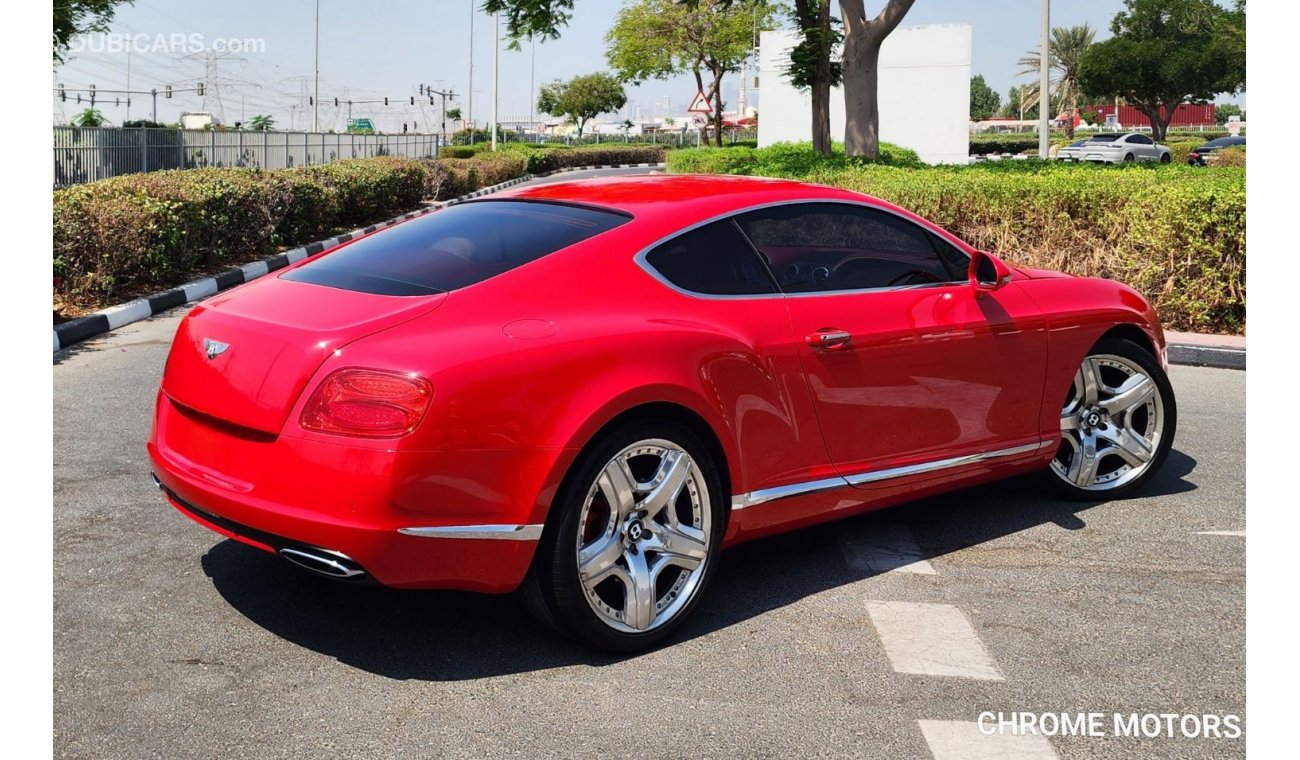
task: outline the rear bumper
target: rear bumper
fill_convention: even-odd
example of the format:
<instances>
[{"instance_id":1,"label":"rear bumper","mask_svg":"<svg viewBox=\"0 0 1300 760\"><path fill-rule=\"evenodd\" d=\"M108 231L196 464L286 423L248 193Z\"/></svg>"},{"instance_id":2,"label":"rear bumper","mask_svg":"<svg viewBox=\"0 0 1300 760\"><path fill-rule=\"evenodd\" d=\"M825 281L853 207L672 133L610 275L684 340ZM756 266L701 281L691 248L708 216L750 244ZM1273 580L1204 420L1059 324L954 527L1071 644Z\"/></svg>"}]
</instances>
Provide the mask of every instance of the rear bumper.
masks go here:
<instances>
[{"instance_id":1,"label":"rear bumper","mask_svg":"<svg viewBox=\"0 0 1300 760\"><path fill-rule=\"evenodd\" d=\"M365 578L396 588L453 589L500 593L516 589L529 568L540 532L539 495L549 466L547 452L504 451L455 453L403 452L281 437L273 441L249 441L214 430L180 412L160 394L153 433L147 447L155 477L171 505L191 519L216 532L272 553L289 546L340 553L363 569Z\"/></svg>"}]
</instances>

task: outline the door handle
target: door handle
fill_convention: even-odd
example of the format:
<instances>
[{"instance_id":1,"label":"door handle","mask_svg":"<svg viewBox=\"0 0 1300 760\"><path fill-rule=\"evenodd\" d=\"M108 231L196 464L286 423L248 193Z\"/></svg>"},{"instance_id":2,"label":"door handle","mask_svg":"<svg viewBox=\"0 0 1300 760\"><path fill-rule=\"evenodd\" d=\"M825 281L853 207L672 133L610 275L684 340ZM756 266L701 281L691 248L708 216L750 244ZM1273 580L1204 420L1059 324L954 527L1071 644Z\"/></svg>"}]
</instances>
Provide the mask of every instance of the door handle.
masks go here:
<instances>
[{"instance_id":1,"label":"door handle","mask_svg":"<svg viewBox=\"0 0 1300 760\"><path fill-rule=\"evenodd\" d=\"M849 345L851 341L851 334L847 331L830 328L825 328L805 336L805 342L814 349L827 350L837 350Z\"/></svg>"}]
</instances>

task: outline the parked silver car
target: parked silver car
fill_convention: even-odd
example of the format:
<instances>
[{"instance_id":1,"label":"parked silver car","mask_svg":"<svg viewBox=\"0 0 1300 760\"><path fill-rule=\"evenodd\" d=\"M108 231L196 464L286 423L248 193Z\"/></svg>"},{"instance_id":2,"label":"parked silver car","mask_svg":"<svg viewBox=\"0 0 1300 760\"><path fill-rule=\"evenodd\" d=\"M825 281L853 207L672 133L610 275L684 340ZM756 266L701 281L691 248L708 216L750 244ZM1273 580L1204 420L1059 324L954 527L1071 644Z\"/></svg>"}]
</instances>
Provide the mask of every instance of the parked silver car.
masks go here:
<instances>
[{"instance_id":1,"label":"parked silver car","mask_svg":"<svg viewBox=\"0 0 1300 760\"><path fill-rule=\"evenodd\" d=\"M1092 136L1086 140L1074 143L1060 150L1057 154L1057 160L1083 161L1114 163L1133 161L1156 161L1167 164L1171 161L1171 150L1166 146L1156 144L1149 136L1139 133L1116 134L1112 133L1104 133Z\"/></svg>"}]
</instances>

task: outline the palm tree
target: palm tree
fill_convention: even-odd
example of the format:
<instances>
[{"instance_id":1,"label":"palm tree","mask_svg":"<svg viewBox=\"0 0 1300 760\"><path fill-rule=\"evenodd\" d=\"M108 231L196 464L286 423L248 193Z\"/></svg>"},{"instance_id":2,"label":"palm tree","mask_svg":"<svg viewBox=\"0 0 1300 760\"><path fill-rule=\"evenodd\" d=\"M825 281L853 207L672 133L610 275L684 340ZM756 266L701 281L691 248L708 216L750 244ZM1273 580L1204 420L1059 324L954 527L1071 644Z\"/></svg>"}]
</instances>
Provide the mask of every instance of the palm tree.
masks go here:
<instances>
[{"instance_id":1,"label":"palm tree","mask_svg":"<svg viewBox=\"0 0 1300 760\"><path fill-rule=\"evenodd\" d=\"M1084 53L1094 42L1095 30L1086 23L1075 27L1053 27L1049 44L1050 98L1055 98L1070 113L1066 128L1067 137L1072 138L1074 133L1074 121L1080 95L1077 78L1079 63ZM1030 51L1017 62L1024 68L1018 75L1038 74L1041 60L1039 51ZM1039 102L1038 83L1036 82L1026 87L1022 105L1028 108Z\"/></svg>"},{"instance_id":2,"label":"palm tree","mask_svg":"<svg viewBox=\"0 0 1300 760\"><path fill-rule=\"evenodd\" d=\"M104 119L100 111L91 108L87 108L72 119L72 125L85 128L98 127L103 126Z\"/></svg>"},{"instance_id":3,"label":"palm tree","mask_svg":"<svg viewBox=\"0 0 1300 760\"><path fill-rule=\"evenodd\" d=\"M250 129L257 131L268 131L272 129L274 124L274 118L269 115L255 115L249 122Z\"/></svg>"}]
</instances>

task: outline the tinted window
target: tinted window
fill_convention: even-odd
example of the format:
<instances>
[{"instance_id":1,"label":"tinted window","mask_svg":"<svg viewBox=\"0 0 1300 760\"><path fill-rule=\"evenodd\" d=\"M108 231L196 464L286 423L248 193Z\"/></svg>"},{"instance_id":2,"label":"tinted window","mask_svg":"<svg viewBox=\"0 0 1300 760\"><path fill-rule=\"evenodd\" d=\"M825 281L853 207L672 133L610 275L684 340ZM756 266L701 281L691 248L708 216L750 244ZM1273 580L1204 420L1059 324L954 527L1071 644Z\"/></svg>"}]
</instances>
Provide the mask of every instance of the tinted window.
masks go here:
<instances>
[{"instance_id":1,"label":"tinted window","mask_svg":"<svg viewBox=\"0 0 1300 760\"><path fill-rule=\"evenodd\" d=\"M779 206L750 212L737 217L740 227L766 259L785 292L811 292L925 285L967 279L968 257L915 224L887 212L846 204L811 203Z\"/></svg>"},{"instance_id":2,"label":"tinted window","mask_svg":"<svg viewBox=\"0 0 1300 760\"><path fill-rule=\"evenodd\" d=\"M487 201L455 205L364 238L282 276L286 279L375 294L403 296L426 295L466 287L505 272L623 224L629 217L611 212L559 204L513 201Z\"/></svg>"},{"instance_id":3,"label":"tinted window","mask_svg":"<svg viewBox=\"0 0 1300 760\"><path fill-rule=\"evenodd\" d=\"M1151 139L1143 135L1133 135L1128 138L1129 143L1149 145L1153 144Z\"/></svg>"},{"instance_id":4,"label":"tinted window","mask_svg":"<svg viewBox=\"0 0 1300 760\"><path fill-rule=\"evenodd\" d=\"M1104 143L1113 142L1121 136L1113 134L1100 134L1094 136L1089 139L1089 142Z\"/></svg>"},{"instance_id":5,"label":"tinted window","mask_svg":"<svg viewBox=\"0 0 1300 760\"><path fill-rule=\"evenodd\" d=\"M1245 145L1245 137L1234 137L1230 136L1215 139L1210 141L1201 147L1201 150L1208 149L1213 149L1236 145Z\"/></svg>"},{"instance_id":6,"label":"tinted window","mask_svg":"<svg viewBox=\"0 0 1300 760\"><path fill-rule=\"evenodd\" d=\"M668 241L647 254L646 262L677 287L696 293L716 295L742 295L776 293L776 288L752 248L729 219L705 225Z\"/></svg>"}]
</instances>

